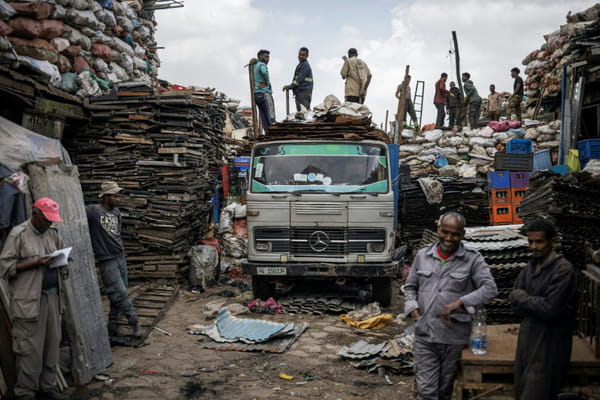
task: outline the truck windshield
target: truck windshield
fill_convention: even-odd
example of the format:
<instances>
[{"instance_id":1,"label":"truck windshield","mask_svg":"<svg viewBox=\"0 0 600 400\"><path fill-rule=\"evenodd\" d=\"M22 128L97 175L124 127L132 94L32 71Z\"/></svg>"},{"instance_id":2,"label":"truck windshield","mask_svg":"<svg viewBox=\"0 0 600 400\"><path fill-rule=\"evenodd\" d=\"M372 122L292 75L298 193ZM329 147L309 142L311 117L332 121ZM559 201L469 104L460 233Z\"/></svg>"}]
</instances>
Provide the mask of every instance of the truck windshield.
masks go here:
<instances>
[{"instance_id":1,"label":"truck windshield","mask_svg":"<svg viewBox=\"0 0 600 400\"><path fill-rule=\"evenodd\" d=\"M310 144L300 143L287 143L285 144L274 144L256 145L252 162L251 191L256 193L265 192L299 192L306 193L312 191L322 193L388 193L388 166L385 146L381 146L373 144L325 143Z\"/></svg>"}]
</instances>

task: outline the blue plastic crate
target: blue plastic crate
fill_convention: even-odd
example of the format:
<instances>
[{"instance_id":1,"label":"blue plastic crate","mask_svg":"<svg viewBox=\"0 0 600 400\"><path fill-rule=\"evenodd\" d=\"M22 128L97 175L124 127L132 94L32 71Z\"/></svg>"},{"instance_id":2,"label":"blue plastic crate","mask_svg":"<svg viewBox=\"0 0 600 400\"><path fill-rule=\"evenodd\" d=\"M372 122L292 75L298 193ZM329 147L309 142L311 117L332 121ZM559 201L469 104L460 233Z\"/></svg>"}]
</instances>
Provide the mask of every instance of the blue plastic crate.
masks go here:
<instances>
[{"instance_id":1,"label":"blue plastic crate","mask_svg":"<svg viewBox=\"0 0 600 400\"><path fill-rule=\"evenodd\" d=\"M600 139L589 139L587 140L583 140L579 142L577 146L579 151L579 156L580 160L600 159Z\"/></svg>"},{"instance_id":2,"label":"blue plastic crate","mask_svg":"<svg viewBox=\"0 0 600 400\"><path fill-rule=\"evenodd\" d=\"M528 154L533 152L533 144L532 140L528 139L513 139L507 142L507 153L514 154Z\"/></svg>"},{"instance_id":3,"label":"blue plastic crate","mask_svg":"<svg viewBox=\"0 0 600 400\"><path fill-rule=\"evenodd\" d=\"M565 174L569 173L569 169L567 165L558 165L552 167L552 171L561 175L565 175Z\"/></svg>"},{"instance_id":4,"label":"blue plastic crate","mask_svg":"<svg viewBox=\"0 0 600 400\"><path fill-rule=\"evenodd\" d=\"M534 153L533 162L533 171L546 170L551 170L553 165L551 160L550 149L546 149Z\"/></svg>"},{"instance_id":5,"label":"blue plastic crate","mask_svg":"<svg viewBox=\"0 0 600 400\"><path fill-rule=\"evenodd\" d=\"M496 171L494 172L489 172L487 176L488 182L488 189L499 189L510 188L510 171Z\"/></svg>"}]
</instances>

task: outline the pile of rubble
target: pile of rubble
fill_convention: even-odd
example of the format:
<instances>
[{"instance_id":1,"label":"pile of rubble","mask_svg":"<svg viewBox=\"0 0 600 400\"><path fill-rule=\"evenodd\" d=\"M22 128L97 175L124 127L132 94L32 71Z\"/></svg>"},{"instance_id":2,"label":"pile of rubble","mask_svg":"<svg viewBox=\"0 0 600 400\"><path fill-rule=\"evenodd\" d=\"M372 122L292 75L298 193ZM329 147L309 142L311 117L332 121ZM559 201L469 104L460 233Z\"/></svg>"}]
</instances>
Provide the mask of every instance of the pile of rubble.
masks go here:
<instances>
[{"instance_id":1,"label":"pile of rubble","mask_svg":"<svg viewBox=\"0 0 600 400\"><path fill-rule=\"evenodd\" d=\"M153 82L160 61L156 53L154 9L170 8L160 1L124 0L76 0L26 1L8 2L0 0L0 63L8 64L15 68L24 68L28 74L43 82L78 96L96 96L107 90L112 83L133 80Z\"/></svg>"},{"instance_id":2,"label":"pile of rubble","mask_svg":"<svg viewBox=\"0 0 600 400\"><path fill-rule=\"evenodd\" d=\"M587 241L594 248L600 248L600 191L600 179L591 175L587 172L583 172L561 176L548 171L541 171L530 177L529 188L522 202L519 214L526 225L539 217L549 218L555 225L560 235L560 252L579 269L585 268L585 249Z\"/></svg>"},{"instance_id":3,"label":"pile of rubble","mask_svg":"<svg viewBox=\"0 0 600 400\"><path fill-rule=\"evenodd\" d=\"M96 202L100 182L113 179L126 189L122 198L123 234L131 277L180 277L187 266L186 253L208 229L212 209L210 201L220 180L219 175L226 149L222 131L225 118L225 109L212 90L178 91L154 94L149 87L140 86L132 87L128 84L110 95L90 99L91 120L85 131L73 138L66 139L65 143L79 169L86 203Z\"/></svg>"},{"instance_id":4,"label":"pile of rubble","mask_svg":"<svg viewBox=\"0 0 600 400\"><path fill-rule=\"evenodd\" d=\"M526 120L523 128L510 128L508 121L504 123L492 122L489 126L472 130L465 128L459 131L435 129L419 133L406 128L402 132L403 143L400 147L400 155L401 163L410 166L412 176L436 174L444 176L459 176L465 178L472 178L478 176L484 176L489 172L494 170L494 156L496 152L504 150L506 143L513 138L524 138L533 140L535 150L549 149L556 150L560 143L560 121L556 121L546 124L536 121Z\"/></svg>"},{"instance_id":5,"label":"pile of rubble","mask_svg":"<svg viewBox=\"0 0 600 400\"><path fill-rule=\"evenodd\" d=\"M544 36L545 42L541 47L528 54L522 62L526 67L525 94L528 98L527 107L536 107L540 101L544 103L551 100L555 100L559 103L560 87L563 67L576 62L583 61L600 54L600 46L597 39L600 34L600 4L596 4L583 12L573 14L569 13L566 18L567 23L552 33Z\"/></svg>"}]
</instances>

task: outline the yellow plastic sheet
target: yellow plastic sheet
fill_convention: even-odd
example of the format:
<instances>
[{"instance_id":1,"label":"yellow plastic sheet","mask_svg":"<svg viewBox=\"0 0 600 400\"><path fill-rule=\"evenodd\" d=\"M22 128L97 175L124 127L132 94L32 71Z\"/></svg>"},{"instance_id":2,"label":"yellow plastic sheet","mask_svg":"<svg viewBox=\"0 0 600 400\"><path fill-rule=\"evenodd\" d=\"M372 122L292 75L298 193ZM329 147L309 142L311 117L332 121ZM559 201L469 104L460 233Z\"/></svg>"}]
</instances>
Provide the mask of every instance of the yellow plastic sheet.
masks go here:
<instances>
[{"instance_id":1,"label":"yellow plastic sheet","mask_svg":"<svg viewBox=\"0 0 600 400\"><path fill-rule=\"evenodd\" d=\"M387 313L385 313L365 320L359 321L355 321L348 319L346 314L342 314L339 318L343 321L348 325L362 329L381 329L388 325L394 319L392 315Z\"/></svg>"}]
</instances>

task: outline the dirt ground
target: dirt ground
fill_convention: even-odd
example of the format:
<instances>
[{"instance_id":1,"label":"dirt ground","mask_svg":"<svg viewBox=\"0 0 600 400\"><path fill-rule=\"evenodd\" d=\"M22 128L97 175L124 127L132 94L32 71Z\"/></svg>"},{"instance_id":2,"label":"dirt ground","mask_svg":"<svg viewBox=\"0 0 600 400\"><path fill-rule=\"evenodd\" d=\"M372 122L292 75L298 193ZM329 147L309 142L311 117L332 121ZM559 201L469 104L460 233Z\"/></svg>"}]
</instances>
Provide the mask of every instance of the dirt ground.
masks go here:
<instances>
[{"instance_id":1,"label":"dirt ground","mask_svg":"<svg viewBox=\"0 0 600 400\"><path fill-rule=\"evenodd\" d=\"M340 320L338 315L317 316L304 314L286 315L245 314L245 317L260 318L281 322L309 322L310 326L290 348L283 354L211 350L203 348L202 344L211 340L206 337L187 333L189 325L213 323L203 312L206 304L220 298L234 303L236 298L222 297L216 294L226 289L234 290L236 295L242 293L239 289L228 286L216 286L199 295L182 289L177 299L157 326L172 334L171 337L154 329L142 348L113 347L113 365L104 373L111 378L106 382L96 381L82 387L68 389L75 399L109 400L122 399L305 399L396 399L400 400L413 398L414 385L412 376L389 374L390 383L383 377L351 366L349 362L336 354L340 348L362 339L372 343L379 343L401 333L405 327L393 322L380 331L359 330L348 326ZM401 311L401 299L398 293L399 283L395 282L395 295L391 306L383 310L395 316ZM279 377L281 373L293 376L293 380L285 380Z\"/></svg>"}]
</instances>

